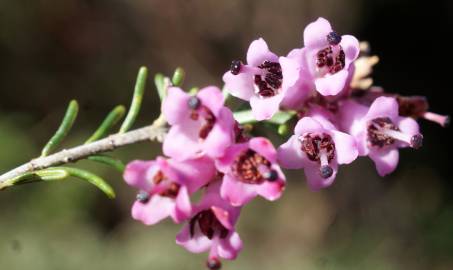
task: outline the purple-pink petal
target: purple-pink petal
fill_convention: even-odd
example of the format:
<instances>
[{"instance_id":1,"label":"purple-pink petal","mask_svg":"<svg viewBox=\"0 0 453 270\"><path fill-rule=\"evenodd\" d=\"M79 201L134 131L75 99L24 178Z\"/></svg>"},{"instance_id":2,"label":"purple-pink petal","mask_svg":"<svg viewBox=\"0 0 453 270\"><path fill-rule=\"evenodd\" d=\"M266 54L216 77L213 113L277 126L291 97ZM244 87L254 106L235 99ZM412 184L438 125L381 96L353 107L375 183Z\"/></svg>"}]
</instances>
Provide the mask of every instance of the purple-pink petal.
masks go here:
<instances>
[{"instance_id":1,"label":"purple-pink petal","mask_svg":"<svg viewBox=\"0 0 453 270\"><path fill-rule=\"evenodd\" d=\"M268 46L264 40L265 39L259 38L251 43L248 50L247 55L247 64L253 66L257 66L261 65L264 61L278 62L278 56L273 53L269 50Z\"/></svg>"},{"instance_id":2,"label":"purple-pink petal","mask_svg":"<svg viewBox=\"0 0 453 270\"><path fill-rule=\"evenodd\" d=\"M219 88L218 88L214 86L209 86L204 88L203 88L197 93L197 97L201 100L202 105L207 107L215 116L218 116L224 105L224 98L222 93Z\"/></svg>"},{"instance_id":3,"label":"purple-pink petal","mask_svg":"<svg viewBox=\"0 0 453 270\"><path fill-rule=\"evenodd\" d=\"M168 90L168 96L164 99L162 107L162 111L164 115L167 122L171 125L177 124L187 120L189 113L188 101L190 96L181 89L177 87L170 87Z\"/></svg>"},{"instance_id":4,"label":"purple-pink petal","mask_svg":"<svg viewBox=\"0 0 453 270\"><path fill-rule=\"evenodd\" d=\"M241 206L247 203L254 198L257 194L255 186L251 184L247 184L236 180L234 177L229 174L225 174L223 180L221 187L220 192L222 198L227 201L233 206Z\"/></svg>"},{"instance_id":5,"label":"purple-pink petal","mask_svg":"<svg viewBox=\"0 0 453 270\"><path fill-rule=\"evenodd\" d=\"M321 94L324 96L331 96L339 94L343 89L344 88L348 78L348 71L344 69L332 75L327 75L323 77L317 78L315 80L316 90Z\"/></svg>"},{"instance_id":6,"label":"purple-pink petal","mask_svg":"<svg viewBox=\"0 0 453 270\"><path fill-rule=\"evenodd\" d=\"M271 97L263 97L256 95L252 96L250 99L250 107L251 105L253 115L257 121L267 120L271 118L279 109L280 104L283 98L283 96L281 93Z\"/></svg>"},{"instance_id":7,"label":"purple-pink petal","mask_svg":"<svg viewBox=\"0 0 453 270\"><path fill-rule=\"evenodd\" d=\"M173 199L166 197L162 197L158 195L153 195L147 203L143 203L138 201L135 202L132 208L132 217L135 219L140 221L146 225L153 225L166 218L171 215L175 207L175 203Z\"/></svg>"},{"instance_id":8,"label":"purple-pink petal","mask_svg":"<svg viewBox=\"0 0 453 270\"><path fill-rule=\"evenodd\" d=\"M369 152L369 157L374 161L377 171L380 176L384 176L392 172L396 169L399 159L399 153L398 149L392 148L389 148L385 149L374 149Z\"/></svg>"},{"instance_id":9,"label":"purple-pink petal","mask_svg":"<svg viewBox=\"0 0 453 270\"><path fill-rule=\"evenodd\" d=\"M155 161L134 160L127 165L123 175L124 180L127 184L140 189L147 191L151 188L151 184L147 180L148 172L151 167L156 164Z\"/></svg>"},{"instance_id":10,"label":"purple-pink petal","mask_svg":"<svg viewBox=\"0 0 453 270\"><path fill-rule=\"evenodd\" d=\"M303 38L304 40L304 45L307 47L317 47L315 48L323 47L328 45L326 37L332 30L332 28L329 22L325 19L320 17L315 21L309 24L304 30Z\"/></svg>"},{"instance_id":11,"label":"purple-pink petal","mask_svg":"<svg viewBox=\"0 0 453 270\"><path fill-rule=\"evenodd\" d=\"M358 151L356 142L352 136L348 134L335 130L331 130L330 133L335 144L335 149L336 157L338 164L348 164L355 160L358 155Z\"/></svg>"},{"instance_id":12,"label":"purple-pink petal","mask_svg":"<svg viewBox=\"0 0 453 270\"><path fill-rule=\"evenodd\" d=\"M269 161L272 163L276 163L277 154L276 150L273 145L268 139L261 137L254 137L256 138L252 138L249 142L249 148L253 150L264 157Z\"/></svg>"},{"instance_id":13,"label":"purple-pink petal","mask_svg":"<svg viewBox=\"0 0 453 270\"><path fill-rule=\"evenodd\" d=\"M298 139L298 135L292 135L288 141L281 145L278 149L278 159L279 163L283 168L292 169L298 169L303 168L305 161L306 163L306 158L300 148L301 147L300 143Z\"/></svg>"},{"instance_id":14,"label":"purple-pink petal","mask_svg":"<svg viewBox=\"0 0 453 270\"><path fill-rule=\"evenodd\" d=\"M389 117L392 121L393 122L397 120L398 114L398 104L395 98L390 97L386 97L382 96L384 97L379 97L375 99L375 100L371 105L365 117L366 120L371 120L376 118L385 117Z\"/></svg>"},{"instance_id":15,"label":"purple-pink petal","mask_svg":"<svg viewBox=\"0 0 453 270\"><path fill-rule=\"evenodd\" d=\"M317 132L321 132L325 130L321 124L321 123L310 117L304 117L297 122L294 133L297 135L302 135L306 133Z\"/></svg>"},{"instance_id":16,"label":"purple-pink petal","mask_svg":"<svg viewBox=\"0 0 453 270\"><path fill-rule=\"evenodd\" d=\"M333 170L333 174L328 178L322 178L320 174L320 170L318 164L314 165L305 167L304 170L308 185L313 191L316 191L329 186L334 182L337 173L338 167L336 163L337 162L331 162L330 165L331 166Z\"/></svg>"}]
</instances>

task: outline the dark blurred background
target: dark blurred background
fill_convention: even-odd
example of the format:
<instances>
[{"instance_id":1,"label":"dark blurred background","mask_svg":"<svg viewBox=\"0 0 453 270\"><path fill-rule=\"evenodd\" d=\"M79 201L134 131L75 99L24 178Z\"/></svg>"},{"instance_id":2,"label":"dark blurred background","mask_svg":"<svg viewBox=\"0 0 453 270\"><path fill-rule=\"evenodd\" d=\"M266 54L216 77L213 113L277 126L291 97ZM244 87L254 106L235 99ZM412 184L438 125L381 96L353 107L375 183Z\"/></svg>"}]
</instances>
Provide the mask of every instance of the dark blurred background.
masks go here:
<instances>
[{"instance_id":1,"label":"dark blurred background","mask_svg":"<svg viewBox=\"0 0 453 270\"><path fill-rule=\"evenodd\" d=\"M261 36L268 42L272 50L282 55L301 45L303 28L319 16L327 17L339 33L349 33L370 42L372 50L381 60L374 72L375 83L390 91L411 95L427 95L433 112L451 114L451 74L452 1L370 0L210 1L96 0L0 0L0 170L5 171L38 155L41 147L54 132L70 99L77 98L82 106L80 116L66 146L77 145L84 141L113 106L120 103L128 105L139 65L147 65L151 72L171 73L177 65L187 69L186 87L221 84L221 77L232 59L244 58L249 42ZM224 265L228 269L453 269L453 183L450 173L452 132L433 123L420 122L425 139L422 150L401 150L401 162L396 172L385 178L378 177L370 159L361 159L341 169L336 183L329 189L314 193L307 189L301 172L291 172L289 185L282 199L274 203L256 200L244 209L238 226L244 242L244 250L237 261ZM80 166L92 169L110 181L118 193L117 200L109 200L95 188L78 180L18 187L0 193L0 269L203 269L204 255L193 255L174 244L174 237L179 227L167 222L150 228L131 220L129 211L135 194L113 170L81 161ZM118 155L127 161L136 158L151 159L160 153L159 144L146 143L118 151ZM149 123L158 113L159 103L150 80L139 125Z\"/></svg>"}]
</instances>

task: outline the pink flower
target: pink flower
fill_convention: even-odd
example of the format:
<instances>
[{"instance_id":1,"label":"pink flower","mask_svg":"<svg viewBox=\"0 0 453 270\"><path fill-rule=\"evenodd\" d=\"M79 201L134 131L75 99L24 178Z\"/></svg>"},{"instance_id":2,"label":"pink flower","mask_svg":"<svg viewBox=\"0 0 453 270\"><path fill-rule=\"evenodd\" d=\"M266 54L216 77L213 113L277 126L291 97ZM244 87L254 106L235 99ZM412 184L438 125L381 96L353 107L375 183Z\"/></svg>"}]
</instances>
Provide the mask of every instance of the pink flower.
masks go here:
<instances>
[{"instance_id":1,"label":"pink flower","mask_svg":"<svg viewBox=\"0 0 453 270\"><path fill-rule=\"evenodd\" d=\"M259 195L271 201L278 199L280 197L285 186L285 177L276 161L277 155L276 151L271 142L264 138L256 137L245 143L232 145L226 151L225 156L217 160L216 163L218 170L224 174L223 180L220 192L221 196L234 206L240 206L245 204L258 195Z\"/></svg>"},{"instance_id":2,"label":"pink flower","mask_svg":"<svg viewBox=\"0 0 453 270\"><path fill-rule=\"evenodd\" d=\"M374 162L379 175L384 176L395 170L399 160L399 155L398 148L407 147L417 148L421 147L423 138L419 131L419 127L416 121L409 117L402 117L398 116L398 104L395 98L387 97L379 97L373 102L369 108L350 100L343 102L341 109L342 127L355 137L359 151L359 155L364 156L368 155Z\"/></svg>"},{"instance_id":3,"label":"pink flower","mask_svg":"<svg viewBox=\"0 0 453 270\"><path fill-rule=\"evenodd\" d=\"M196 253L201 253L210 250L208 264L209 268L214 268L212 264L216 264L220 268L220 263L219 258L231 260L235 259L242 248L242 242L234 227L239 216L240 212L240 208L232 206L219 196L220 181L212 183L208 186L200 203L192 208L192 215L190 221L185 225L176 238L176 242L191 252Z\"/></svg>"},{"instance_id":4,"label":"pink flower","mask_svg":"<svg viewBox=\"0 0 453 270\"><path fill-rule=\"evenodd\" d=\"M175 86L168 89L168 96L164 101L162 110L167 121L172 126L163 144L163 150L164 154L178 160L183 160L193 158L205 154L213 158L222 156L226 148L233 143L234 129L235 124L232 113L228 108L224 107L224 99L220 90L216 87L207 87L200 90L196 96L191 96Z\"/></svg>"},{"instance_id":5,"label":"pink flower","mask_svg":"<svg viewBox=\"0 0 453 270\"><path fill-rule=\"evenodd\" d=\"M346 35L340 36L333 30L329 22L323 18L319 18L314 22L310 23L304 30L304 42L305 48L300 50L304 64L312 77L314 81L317 91L324 96L335 95L339 94L347 85L348 80L352 76L353 68L351 64L359 55L359 43L357 39L350 35Z\"/></svg>"},{"instance_id":6,"label":"pink flower","mask_svg":"<svg viewBox=\"0 0 453 270\"><path fill-rule=\"evenodd\" d=\"M321 122L311 117L304 117L297 123L294 133L287 142L280 146L278 150L278 159L283 168L296 169L303 168L309 185L314 191L326 187L332 184L335 178L338 168L338 164L349 164L357 158L358 154L356 143L353 137L345 133L336 130L334 126L326 120Z\"/></svg>"},{"instance_id":7,"label":"pink flower","mask_svg":"<svg viewBox=\"0 0 453 270\"><path fill-rule=\"evenodd\" d=\"M174 160L159 157L155 160L149 161L136 160L128 164L124 173L124 179L130 185L140 189L137 199L132 208L132 215L134 219L139 220L147 225L153 225L170 215L177 224L190 216L192 207L190 201L189 195L208 183L214 177L215 171L213 161L208 158L204 157L193 160L189 160L182 162L178 162Z\"/></svg>"},{"instance_id":8,"label":"pink flower","mask_svg":"<svg viewBox=\"0 0 453 270\"><path fill-rule=\"evenodd\" d=\"M295 59L284 57L279 57L270 51L265 41L261 38L252 42L247 53L247 64L243 64L237 60L232 63L230 71L226 72L223 77L226 89L234 96L244 100L249 101L255 118L259 121L269 119L278 111L280 103L284 97L287 90L293 86L298 81L300 74L300 64Z\"/></svg>"}]
</instances>

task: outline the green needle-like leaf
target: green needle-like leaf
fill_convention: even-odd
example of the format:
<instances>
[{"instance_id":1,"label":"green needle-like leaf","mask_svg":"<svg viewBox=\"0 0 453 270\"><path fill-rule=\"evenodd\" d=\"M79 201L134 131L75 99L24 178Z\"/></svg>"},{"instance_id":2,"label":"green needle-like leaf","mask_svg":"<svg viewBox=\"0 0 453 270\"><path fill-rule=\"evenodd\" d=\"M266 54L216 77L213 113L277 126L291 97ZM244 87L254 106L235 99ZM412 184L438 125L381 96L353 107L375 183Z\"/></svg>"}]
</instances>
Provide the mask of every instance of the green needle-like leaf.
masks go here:
<instances>
[{"instance_id":1,"label":"green needle-like leaf","mask_svg":"<svg viewBox=\"0 0 453 270\"><path fill-rule=\"evenodd\" d=\"M92 184L98 188L105 193L108 197L112 199L116 196L114 191L113 189L105 180L98 176L88 171L81 169L69 167L54 167L57 169L62 169L66 171L69 175L86 181Z\"/></svg>"},{"instance_id":2,"label":"green needle-like leaf","mask_svg":"<svg viewBox=\"0 0 453 270\"><path fill-rule=\"evenodd\" d=\"M69 132L73 125L77 116L79 108L78 104L76 100L72 100L69 104L67 110L63 119L57 131L45 146L42 151L41 155L42 157L46 156L58 147L62 141L66 136Z\"/></svg>"},{"instance_id":3,"label":"green needle-like leaf","mask_svg":"<svg viewBox=\"0 0 453 270\"><path fill-rule=\"evenodd\" d=\"M165 77L163 74L159 73L157 73L154 78L154 82L160 99L162 102L166 96L165 83Z\"/></svg>"},{"instance_id":4,"label":"green needle-like leaf","mask_svg":"<svg viewBox=\"0 0 453 270\"><path fill-rule=\"evenodd\" d=\"M68 172L62 169L53 168L44 169L32 172L28 172L11 179L5 182L0 184L0 190L10 186L23 184L35 182L40 181L51 181L60 180L65 178L69 176Z\"/></svg>"},{"instance_id":5,"label":"green needle-like leaf","mask_svg":"<svg viewBox=\"0 0 453 270\"><path fill-rule=\"evenodd\" d=\"M138 73L132 101L131 106L125 119L120 129L119 133L125 133L131 128L135 121L137 117L141 107L143 96L145 89L146 82L148 74L148 71L146 67L141 67Z\"/></svg>"},{"instance_id":6,"label":"green needle-like leaf","mask_svg":"<svg viewBox=\"0 0 453 270\"><path fill-rule=\"evenodd\" d=\"M92 135L85 143L86 144L100 139L104 137L108 134L112 127L116 125L123 117L126 111L126 108L122 105L118 105L110 112L98 128Z\"/></svg>"},{"instance_id":7,"label":"green needle-like leaf","mask_svg":"<svg viewBox=\"0 0 453 270\"><path fill-rule=\"evenodd\" d=\"M108 165L114 168L120 172L123 173L125 168L125 165L121 160L113 158L109 156L103 155L94 155L87 158L89 159L89 160L101 163L107 165Z\"/></svg>"},{"instance_id":8,"label":"green needle-like leaf","mask_svg":"<svg viewBox=\"0 0 453 270\"><path fill-rule=\"evenodd\" d=\"M175 70L175 71L172 78L172 83L174 86L178 86L178 87L182 85L184 81L185 77L185 72L183 68L179 67Z\"/></svg>"},{"instance_id":9,"label":"green needle-like leaf","mask_svg":"<svg viewBox=\"0 0 453 270\"><path fill-rule=\"evenodd\" d=\"M254 123L257 122L253 115L251 110L243 110L245 111L241 111L235 112L233 113L234 119L240 124L250 123Z\"/></svg>"}]
</instances>

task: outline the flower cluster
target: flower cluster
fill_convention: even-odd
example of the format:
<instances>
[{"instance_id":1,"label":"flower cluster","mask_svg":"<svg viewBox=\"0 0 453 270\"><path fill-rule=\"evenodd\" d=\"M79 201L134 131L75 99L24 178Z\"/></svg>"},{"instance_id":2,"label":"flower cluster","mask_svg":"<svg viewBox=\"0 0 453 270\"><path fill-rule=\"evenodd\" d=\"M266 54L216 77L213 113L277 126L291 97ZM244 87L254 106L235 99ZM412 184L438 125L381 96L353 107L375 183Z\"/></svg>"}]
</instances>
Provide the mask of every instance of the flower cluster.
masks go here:
<instances>
[{"instance_id":1,"label":"flower cluster","mask_svg":"<svg viewBox=\"0 0 453 270\"><path fill-rule=\"evenodd\" d=\"M225 106L225 96L218 87L211 86L201 89L195 94L190 94L177 87L169 87L162 109L163 115L171 127L163 144L163 152L166 157L159 157L152 161L133 161L128 164L124 176L126 182L140 190L132 209L132 217L148 225L152 225L170 216L175 223L185 223L175 242L194 253L210 251L207 266L211 269L220 269L220 259L235 259L242 248L242 241L234 228L242 207L258 195L272 202L281 196L286 184L285 177L280 167L288 169L303 169L309 187L315 191L333 184L340 164L349 164L361 156L368 156L374 161L378 173L383 176L395 170L399 156L398 149L408 147L415 149L421 147L423 139L416 118L425 118L446 126L449 118L428 111L428 106L424 97L406 97L385 93L379 88L371 86L372 80L368 78L372 67L378 60L376 56L369 56L364 53L365 44L360 44L355 37L336 33L327 20L320 18L306 27L303 34L304 47L292 50L287 56L278 56L270 51L265 41L261 38L252 42L247 52L246 63L239 60L233 61L230 69L223 76L225 87L231 95L249 102L254 120L259 121L271 120L280 111L292 111L297 119L293 133L288 140L277 148L265 137L248 136L230 109ZM200 190L202 198L195 203L192 195Z\"/></svg>"}]
</instances>

